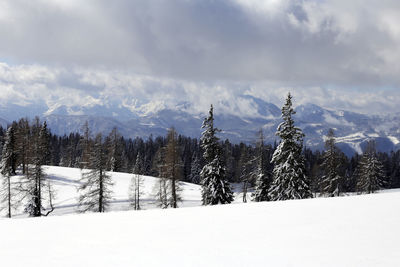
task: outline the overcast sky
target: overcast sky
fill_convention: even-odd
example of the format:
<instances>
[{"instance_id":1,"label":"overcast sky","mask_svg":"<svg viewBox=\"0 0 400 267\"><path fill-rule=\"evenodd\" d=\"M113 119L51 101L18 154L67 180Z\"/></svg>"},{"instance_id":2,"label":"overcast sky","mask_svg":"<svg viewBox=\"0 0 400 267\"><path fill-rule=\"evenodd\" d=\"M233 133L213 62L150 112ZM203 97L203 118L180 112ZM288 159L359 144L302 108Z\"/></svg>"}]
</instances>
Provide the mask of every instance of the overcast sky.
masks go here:
<instances>
[{"instance_id":1,"label":"overcast sky","mask_svg":"<svg viewBox=\"0 0 400 267\"><path fill-rule=\"evenodd\" d=\"M396 0L307 0L297 1L279 0L115 0L1 0L0 8L0 104L12 102L21 105L31 104L42 99L49 107L54 104L85 105L117 100L126 105L136 106L150 101L163 102L168 106L183 101L195 103L195 110L206 110L211 101L217 105L221 101L236 101L238 95L250 94L280 105L289 89L294 95L296 104L313 103L330 108L339 108L368 113L380 113L399 112L400 94L400 2Z\"/></svg>"}]
</instances>

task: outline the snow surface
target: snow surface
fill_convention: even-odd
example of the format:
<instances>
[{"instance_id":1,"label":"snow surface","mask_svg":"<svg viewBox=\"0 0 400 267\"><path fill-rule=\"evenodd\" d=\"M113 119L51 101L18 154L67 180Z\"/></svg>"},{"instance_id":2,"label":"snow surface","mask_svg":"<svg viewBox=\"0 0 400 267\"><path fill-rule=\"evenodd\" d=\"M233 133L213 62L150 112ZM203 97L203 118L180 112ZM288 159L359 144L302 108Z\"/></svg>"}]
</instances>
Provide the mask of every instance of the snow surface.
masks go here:
<instances>
[{"instance_id":1,"label":"snow surface","mask_svg":"<svg viewBox=\"0 0 400 267\"><path fill-rule=\"evenodd\" d=\"M52 166L44 166L44 170L47 176L51 181L52 186L56 192L56 197L53 202L56 210L50 216L57 215L73 214L78 212L77 205L77 201L79 194L78 189L80 185L79 179L81 178L81 170L77 168L56 167ZM113 194L113 199L109 209L113 211L120 210L128 210L132 209L129 200L129 188L133 174L123 173L109 172L114 184L112 188ZM179 203L179 207L201 206L201 194L199 185L181 182L183 202ZM141 206L145 209L155 208L156 206L154 194L154 184L157 182L158 178L147 176L143 176L144 183L144 187L142 190L144 194L141 198ZM26 217L27 215L23 213L23 204L14 215L17 217ZM0 215L4 215L6 211L4 210ZM20 177L13 177L13 179L17 179Z\"/></svg>"},{"instance_id":2,"label":"snow surface","mask_svg":"<svg viewBox=\"0 0 400 267\"><path fill-rule=\"evenodd\" d=\"M103 214L92 213L88 214L57 216L42 218L0 219L0 255L2 266L93 266L246 266L363 266L400 266L399 242L400 238L400 190L390 190L378 194L342 197L260 203L238 204L208 207L197 207L165 210L115 211ZM73 169L50 167L47 172L59 180L58 191L59 203L74 203L73 182L79 175L79 170ZM122 200L126 198L125 189L130 174L112 174L116 182L115 188L116 198ZM196 199L198 186L185 184L186 197ZM148 177L145 185L153 183L156 178Z\"/></svg>"},{"instance_id":3,"label":"snow surface","mask_svg":"<svg viewBox=\"0 0 400 267\"><path fill-rule=\"evenodd\" d=\"M394 144L396 145L400 143L399 139L393 136L388 136L389 140Z\"/></svg>"}]
</instances>

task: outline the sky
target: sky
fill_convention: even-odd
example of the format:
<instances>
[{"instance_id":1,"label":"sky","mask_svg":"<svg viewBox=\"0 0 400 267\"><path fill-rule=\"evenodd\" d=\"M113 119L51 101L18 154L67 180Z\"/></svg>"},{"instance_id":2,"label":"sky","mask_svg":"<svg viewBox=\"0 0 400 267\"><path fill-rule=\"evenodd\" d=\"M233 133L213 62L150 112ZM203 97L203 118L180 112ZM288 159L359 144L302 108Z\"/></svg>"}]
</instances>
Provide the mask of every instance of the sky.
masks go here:
<instances>
[{"instance_id":1,"label":"sky","mask_svg":"<svg viewBox=\"0 0 400 267\"><path fill-rule=\"evenodd\" d=\"M233 103L222 112L234 112L240 106L241 112L250 114L252 103L238 103L241 95L252 95L281 106L288 91L294 95L295 105L313 103L327 108L342 109L371 114L399 113L400 89L400 5L398 0L235 0L116 0L112 1L104 0L1 0L0 8L0 105L13 104L23 106L44 103L50 110L61 105L72 106L117 103L134 111L151 102L166 106L173 106L183 102L190 103L193 112L205 112L210 104Z\"/></svg>"}]
</instances>

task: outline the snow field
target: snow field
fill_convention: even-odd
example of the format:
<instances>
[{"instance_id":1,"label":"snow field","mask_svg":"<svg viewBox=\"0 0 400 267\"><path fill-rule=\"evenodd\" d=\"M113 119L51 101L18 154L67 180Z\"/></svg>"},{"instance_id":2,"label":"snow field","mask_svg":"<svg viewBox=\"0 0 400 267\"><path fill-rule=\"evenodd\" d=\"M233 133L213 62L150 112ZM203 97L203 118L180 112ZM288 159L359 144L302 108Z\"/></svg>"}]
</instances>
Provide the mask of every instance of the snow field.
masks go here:
<instances>
[{"instance_id":1,"label":"snow field","mask_svg":"<svg viewBox=\"0 0 400 267\"><path fill-rule=\"evenodd\" d=\"M0 219L0 252L2 264L13 266L151 266L265 266L347 266L351 267L388 266L400 266L399 240L400 236L400 190L391 190L376 194L334 198L326 198L260 203L256 203L161 210L156 209L137 211L114 211L102 214L90 213L40 218ZM58 196L57 205L74 205L75 196L73 177L78 176L79 170L66 168L50 167L48 172L57 183ZM131 174L112 174L115 181L114 191L117 200L125 201ZM187 198L199 201L198 186L185 184L184 189ZM146 192L151 191L151 185L156 178L146 177ZM66 208L59 208L56 214L65 214L74 211ZM118 201L114 204L117 209L124 209Z\"/></svg>"},{"instance_id":2,"label":"snow field","mask_svg":"<svg viewBox=\"0 0 400 267\"><path fill-rule=\"evenodd\" d=\"M55 211L49 216L58 215L72 214L78 212L77 201L79 194L78 189L80 185L79 179L81 178L81 170L77 168L72 168L48 166L43 166L44 170L47 176L51 181L52 186L56 192L56 196L54 201ZM128 210L132 209L129 202L129 188L133 174L125 173L117 173L109 172L114 183L112 187L113 195L113 199L110 205L109 210L113 211L118 210ZM183 202L178 206L182 207L201 206L201 201L200 186L193 184L181 182ZM153 188L158 179L158 178L147 176L143 176L144 180L143 187L143 192L144 194L141 199L141 205L143 209L147 209L156 208ZM26 217L27 215L23 213L23 207L20 207L18 211L13 214L17 217ZM14 179L18 179L18 177L14 177Z\"/></svg>"}]
</instances>

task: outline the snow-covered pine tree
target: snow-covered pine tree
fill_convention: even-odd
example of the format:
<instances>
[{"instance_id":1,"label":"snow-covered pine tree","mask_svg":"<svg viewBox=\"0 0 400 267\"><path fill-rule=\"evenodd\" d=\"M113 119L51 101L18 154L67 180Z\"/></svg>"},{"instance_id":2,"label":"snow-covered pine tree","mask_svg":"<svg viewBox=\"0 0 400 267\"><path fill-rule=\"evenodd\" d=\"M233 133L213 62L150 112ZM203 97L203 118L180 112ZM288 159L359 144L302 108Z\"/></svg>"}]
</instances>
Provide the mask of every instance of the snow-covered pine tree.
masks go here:
<instances>
[{"instance_id":1,"label":"snow-covered pine tree","mask_svg":"<svg viewBox=\"0 0 400 267\"><path fill-rule=\"evenodd\" d=\"M320 186L322 194L327 194L332 197L335 196L340 196L343 190L344 177L344 173L342 173L341 168L340 152L335 144L335 137L333 129L329 129L325 143L325 147L326 151L323 155L323 162L321 166L323 170L323 175L321 179L321 184Z\"/></svg>"},{"instance_id":2,"label":"snow-covered pine tree","mask_svg":"<svg viewBox=\"0 0 400 267\"><path fill-rule=\"evenodd\" d=\"M16 145L15 140L15 130L12 124L8 129L6 133L2 152L1 167L0 165L2 177L1 200L2 203L6 203L7 213L7 217L11 218L12 214L12 210L14 205L13 196L13 190L11 180L11 176L15 175L15 162L16 156L15 149Z\"/></svg>"},{"instance_id":3,"label":"snow-covered pine tree","mask_svg":"<svg viewBox=\"0 0 400 267\"><path fill-rule=\"evenodd\" d=\"M383 165L379 160L376 155L375 142L372 140L368 142L367 148L364 153L359 163L358 171L358 175L357 188L359 192L373 193L378 190L385 186L385 173Z\"/></svg>"},{"instance_id":4,"label":"snow-covered pine tree","mask_svg":"<svg viewBox=\"0 0 400 267\"><path fill-rule=\"evenodd\" d=\"M278 127L276 134L281 140L272 157L272 163L274 164L273 175L273 181L269 193L270 191L271 200L281 200L296 199L311 198L312 194L309 185L305 172L304 157L302 154L302 144L304 136L300 128L294 126L294 121L292 117L295 113L295 112L292 106L292 97L290 92L287 97L285 105L282 108L282 116L283 122Z\"/></svg>"},{"instance_id":5,"label":"snow-covered pine tree","mask_svg":"<svg viewBox=\"0 0 400 267\"><path fill-rule=\"evenodd\" d=\"M201 169L200 160L196 152L194 152L192 158L190 175L189 176L189 180L191 183L198 184L200 183L200 177Z\"/></svg>"},{"instance_id":6,"label":"snow-covered pine tree","mask_svg":"<svg viewBox=\"0 0 400 267\"><path fill-rule=\"evenodd\" d=\"M137 155L135 164L133 170L133 175L130 186L130 190L129 192L131 204L134 208L135 210L139 210L141 209L140 202L141 196L143 195L143 191L142 191L144 180L143 181L144 167L144 161L143 157L140 152Z\"/></svg>"},{"instance_id":7,"label":"snow-covered pine tree","mask_svg":"<svg viewBox=\"0 0 400 267\"><path fill-rule=\"evenodd\" d=\"M94 145L91 151L89 170L82 170L81 185L79 189L81 193L78 200L80 209L83 212L90 211L101 212L105 212L109 204L112 197L112 192L111 188L113 185L111 178L106 172L107 155L104 147L102 135L98 134L94 141Z\"/></svg>"},{"instance_id":8,"label":"snow-covered pine tree","mask_svg":"<svg viewBox=\"0 0 400 267\"><path fill-rule=\"evenodd\" d=\"M270 200L269 192L271 184L271 178L266 172L264 168L265 168L264 147L264 137L262 129L260 129L259 134L258 143L257 141L258 152L257 159L256 157L257 165L254 174L256 181L255 186L255 190L253 194L253 199L255 202L268 201Z\"/></svg>"},{"instance_id":9,"label":"snow-covered pine tree","mask_svg":"<svg viewBox=\"0 0 400 267\"><path fill-rule=\"evenodd\" d=\"M200 174L202 189L202 201L203 205L208 205L227 204L232 202L234 198L230 185L225 179L225 169L221 157L221 151L216 134L219 130L214 127L214 121L213 108L212 104L208 116L204 121L202 127L204 130L201 137L201 146L204 151L203 157L206 163Z\"/></svg>"}]
</instances>

